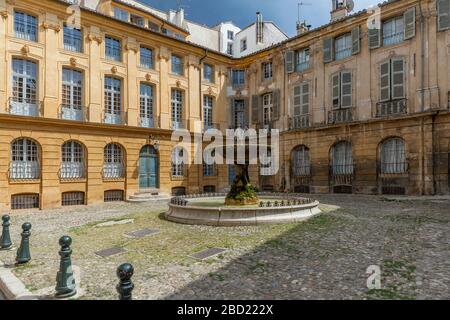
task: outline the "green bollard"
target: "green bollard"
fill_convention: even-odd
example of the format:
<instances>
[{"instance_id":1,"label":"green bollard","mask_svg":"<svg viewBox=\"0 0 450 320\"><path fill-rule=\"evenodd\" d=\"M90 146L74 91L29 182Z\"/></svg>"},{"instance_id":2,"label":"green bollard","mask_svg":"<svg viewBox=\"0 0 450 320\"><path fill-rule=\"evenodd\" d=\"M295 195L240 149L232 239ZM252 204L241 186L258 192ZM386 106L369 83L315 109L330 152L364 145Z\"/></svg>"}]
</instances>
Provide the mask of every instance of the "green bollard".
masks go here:
<instances>
[{"instance_id":1,"label":"green bollard","mask_svg":"<svg viewBox=\"0 0 450 320\"><path fill-rule=\"evenodd\" d=\"M72 268L71 259L72 250L71 250L70 246L72 243L72 239L68 236L64 236L60 238L59 243L61 247L59 254L61 258L60 261L60 267L56 279L57 283L55 288L56 292L55 296L58 298L67 298L73 296L77 293L76 288L75 281Z\"/></svg>"},{"instance_id":2,"label":"green bollard","mask_svg":"<svg viewBox=\"0 0 450 320\"><path fill-rule=\"evenodd\" d=\"M9 219L10 221L10 216L8 215L4 215L2 218L3 223L2 224L2 233L1 237L0 250L9 250L12 248L12 244L10 236L9 228L10 224Z\"/></svg>"},{"instance_id":3,"label":"green bollard","mask_svg":"<svg viewBox=\"0 0 450 320\"><path fill-rule=\"evenodd\" d=\"M27 263L31 260L29 243L29 239L31 235L31 224L29 223L24 223L22 226L21 241L19 249L17 250L16 259L17 264L23 264Z\"/></svg>"},{"instance_id":4,"label":"green bollard","mask_svg":"<svg viewBox=\"0 0 450 320\"><path fill-rule=\"evenodd\" d=\"M127 263L120 265L117 270L117 275L119 279L119 283L116 287L117 291L119 294L119 300L132 300L132 292L134 288L134 284L132 283L131 278L132 277L134 273L134 269L132 265Z\"/></svg>"}]
</instances>

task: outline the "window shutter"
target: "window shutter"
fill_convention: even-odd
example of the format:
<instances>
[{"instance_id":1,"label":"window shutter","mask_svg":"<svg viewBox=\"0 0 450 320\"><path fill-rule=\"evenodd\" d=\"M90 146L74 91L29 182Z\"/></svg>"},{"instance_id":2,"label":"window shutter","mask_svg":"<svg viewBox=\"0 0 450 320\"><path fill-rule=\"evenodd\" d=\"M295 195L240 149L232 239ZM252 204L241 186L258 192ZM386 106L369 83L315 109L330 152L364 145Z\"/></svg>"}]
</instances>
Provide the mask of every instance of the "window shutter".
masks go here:
<instances>
[{"instance_id":1,"label":"window shutter","mask_svg":"<svg viewBox=\"0 0 450 320\"><path fill-rule=\"evenodd\" d=\"M352 106L352 73L350 72L342 72L341 75L341 107L343 108L347 108Z\"/></svg>"},{"instance_id":2,"label":"window shutter","mask_svg":"<svg viewBox=\"0 0 450 320\"><path fill-rule=\"evenodd\" d=\"M334 39L330 37L323 40L323 59L324 63L328 63L333 61L334 59Z\"/></svg>"},{"instance_id":3,"label":"window shutter","mask_svg":"<svg viewBox=\"0 0 450 320\"><path fill-rule=\"evenodd\" d=\"M369 29L368 37L369 39L369 49L375 49L381 47L381 29Z\"/></svg>"},{"instance_id":4,"label":"window shutter","mask_svg":"<svg viewBox=\"0 0 450 320\"><path fill-rule=\"evenodd\" d=\"M392 98L395 99L401 99L405 98L405 64L404 59L400 58L395 58L397 59L392 59L392 69L391 73L392 77L391 83L392 81Z\"/></svg>"},{"instance_id":5,"label":"window shutter","mask_svg":"<svg viewBox=\"0 0 450 320\"><path fill-rule=\"evenodd\" d=\"M407 40L412 38L415 37L416 31L416 9L417 8L413 7L409 9L404 13L404 26L405 28L404 39Z\"/></svg>"},{"instance_id":6,"label":"window shutter","mask_svg":"<svg viewBox=\"0 0 450 320\"><path fill-rule=\"evenodd\" d=\"M235 124L235 101L234 99L230 99L230 127L233 128L234 128Z\"/></svg>"},{"instance_id":7,"label":"window shutter","mask_svg":"<svg viewBox=\"0 0 450 320\"><path fill-rule=\"evenodd\" d=\"M249 100L250 99L246 98L244 100L244 113L245 121L244 119L245 125L247 128L249 125Z\"/></svg>"},{"instance_id":8,"label":"window shutter","mask_svg":"<svg viewBox=\"0 0 450 320\"><path fill-rule=\"evenodd\" d=\"M380 91L380 102L382 102L389 101L391 96L390 87L391 89L391 78L390 61L381 64L379 68L380 72L380 85L379 83Z\"/></svg>"},{"instance_id":9,"label":"window shutter","mask_svg":"<svg viewBox=\"0 0 450 320\"><path fill-rule=\"evenodd\" d=\"M352 35L352 55L355 55L360 53L360 28L359 26L354 28L353 28L351 33Z\"/></svg>"},{"instance_id":10,"label":"window shutter","mask_svg":"<svg viewBox=\"0 0 450 320\"><path fill-rule=\"evenodd\" d=\"M438 0L437 6L438 16L438 30L441 31L445 30L450 28L450 0Z\"/></svg>"},{"instance_id":11,"label":"window shutter","mask_svg":"<svg viewBox=\"0 0 450 320\"><path fill-rule=\"evenodd\" d=\"M293 73L295 70L295 52L291 50L290 50L286 52L286 72L289 73Z\"/></svg>"},{"instance_id":12,"label":"window shutter","mask_svg":"<svg viewBox=\"0 0 450 320\"><path fill-rule=\"evenodd\" d=\"M308 83L301 85L302 90L301 99L301 114L304 115L309 114L309 98L310 94L309 89L309 85Z\"/></svg>"},{"instance_id":13,"label":"window shutter","mask_svg":"<svg viewBox=\"0 0 450 320\"><path fill-rule=\"evenodd\" d=\"M252 98L252 124L258 124L259 122L259 96L257 95L253 95Z\"/></svg>"},{"instance_id":14,"label":"window shutter","mask_svg":"<svg viewBox=\"0 0 450 320\"><path fill-rule=\"evenodd\" d=\"M273 91L272 96L273 94L272 100L273 98L273 120L278 120L280 115L280 91L281 90L277 89Z\"/></svg>"},{"instance_id":15,"label":"window shutter","mask_svg":"<svg viewBox=\"0 0 450 320\"><path fill-rule=\"evenodd\" d=\"M340 73L333 75L332 80L332 104L333 108L339 108L340 106Z\"/></svg>"},{"instance_id":16,"label":"window shutter","mask_svg":"<svg viewBox=\"0 0 450 320\"><path fill-rule=\"evenodd\" d=\"M292 105L293 103L293 114L294 116L298 116L301 115L301 108L302 90L302 86L300 85L293 87Z\"/></svg>"}]
</instances>

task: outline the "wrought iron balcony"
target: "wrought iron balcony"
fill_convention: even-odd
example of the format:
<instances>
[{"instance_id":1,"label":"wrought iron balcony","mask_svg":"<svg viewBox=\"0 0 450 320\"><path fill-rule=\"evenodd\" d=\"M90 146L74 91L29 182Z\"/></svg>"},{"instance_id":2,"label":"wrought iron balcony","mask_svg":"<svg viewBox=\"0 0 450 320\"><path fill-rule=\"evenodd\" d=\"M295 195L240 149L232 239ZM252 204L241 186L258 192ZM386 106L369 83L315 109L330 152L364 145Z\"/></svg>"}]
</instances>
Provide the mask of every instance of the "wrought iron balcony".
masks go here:
<instances>
[{"instance_id":1,"label":"wrought iron balcony","mask_svg":"<svg viewBox=\"0 0 450 320\"><path fill-rule=\"evenodd\" d=\"M40 166L39 162L35 161L12 161L9 168L8 172L8 176L10 180L16 181L20 181L35 180L40 179Z\"/></svg>"},{"instance_id":2,"label":"wrought iron balcony","mask_svg":"<svg viewBox=\"0 0 450 320\"><path fill-rule=\"evenodd\" d=\"M104 111L102 119L103 119L103 123L107 124L122 125L126 125L127 123L127 112L112 112Z\"/></svg>"},{"instance_id":3,"label":"wrought iron balcony","mask_svg":"<svg viewBox=\"0 0 450 320\"><path fill-rule=\"evenodd\" d=\"M60 169L59 174L60 179L63 180L69 181L83 179L86 177L86 172L85 165L84 163L72 162L63 162Z\"/></svg>"},{"instance_id":4,"label":"wrought iron balcony","mask_svg":"<svg viewBox=\"0 0 450 320\"><path fill-rule=\"evenodd\" d=\"M353 164L345 164L343 165L331 165L330 168L330 177L331 185L334 186L347 185L349 186L353 184L353 182L355 174L355 165Z\"/></svg>"},{"instance_id":5,"label":"wrought iron balcony","mask_svg":"<svg viewBox=\"0 0 450 320\"><path fill-rule=\"evenodd\" d=\"M103 167L102 173L103 179L108 180L119 180L125 178L125 168L123 164L121 163L105 163Z\"/></svg>"},{"instance_id":6,"label":"wrought iron balcony","mask_svg":"<svg viewBox=\"0 0 450 320\"><path fill-rule=\"evenodd\" d=\"M153 116L154 117L142 116L138 117L138 126L144 128L160 128L160 122L159 117Z\"/></svg>"},{"instance_id":7,"label":"wrought iron balcony","mask_svg":"<svg viewBox=\"0 0 450 320\"><path fill-rule=\"evenodd\" d=\"M401 100L396 100L384 102L377 103L376 108L376 117L386 117L390 116L397 115L407 114L408 110L407 109L407 99L399 99Z\"/></svg>"},{"instance_id":8,"label":"wrought iron balcony","mask_svg":"<svg viewBox=\"0 0 450 320\"><path fill-rule=\"evenodd\" d=\"M18 97L10 97L8 103L8 107L7 111L9 114L16 115L35 117L40 117L44 114L42 108L43 104L42 102L35 99L30 99Z\"/></svg>"},{"instance_id":9,"label":"wrought iron balcony","mask_svg":"<svg viewBox=\"0 0 450 320\"><path fill-rule=\"evenodd\" d=\"M311 115L307 114L304 115L296 116L290 118L289 121L289 127L291 130L298 129L302 129L310 127L311 123Z\"/></svg>"},{"instance_id":10,"label":"wrought iron balcony","mask_svg":"<svg viewBox=\"0 0 450 320\"><path fill-rule=\"evenodd\" d=\"M385 178L392 177L397 177L406 176L408 175L409 167L409 163L405 161L399 161L397 162L382 162L379 164L379 168L380 176Z\"/></svg>"},{"instance_id":11,"label":"wrought iron balcony","mask_svg":"<svg viewBox=\"0 0 450 320\"><path fill-rule=\"evenodd\" d=\"M64 105L60 105L59 112L60 119L84 122L88 120L88 108L82 106Z\"/></svg>"},{"instance_id":12,"label":"wrought iron balcony","mask_svg":"<svg viewBox=\"0 0 450 320\"><path fill-rule=\"evenodd\" d=\"M354 119L354 108L345 108L341 109L338 109L332 110L328 112L328 124L336 124L341 123L352 122Z\"/></svg>"}]
</instances>

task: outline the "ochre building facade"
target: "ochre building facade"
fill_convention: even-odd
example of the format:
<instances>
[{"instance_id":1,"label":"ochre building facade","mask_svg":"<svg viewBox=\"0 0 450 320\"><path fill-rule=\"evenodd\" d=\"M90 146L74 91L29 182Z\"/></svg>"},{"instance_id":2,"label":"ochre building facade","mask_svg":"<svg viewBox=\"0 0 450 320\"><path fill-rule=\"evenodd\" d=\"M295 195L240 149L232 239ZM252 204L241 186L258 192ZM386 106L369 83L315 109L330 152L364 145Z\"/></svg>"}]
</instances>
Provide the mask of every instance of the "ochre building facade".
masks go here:
<instances>
[{"instance_id":1,"label":"ochre building facade","mask_svg":"<svg viewBox=\"0 0 450 320\"><path fill-rule=\"evenodd\" d=\"M115 1L103 1L99 11L80 8L80 26L70 23L73 13L69 3L62 1L0 0L0 210L35 208L43 209L126 200L137 193L146 191L172 194L226 191L233 177L232 166L221 165L176 164L175 158L182 156L171 136L174 129L185 128L192 132L215 128L224 132L228 128L280 129L280 170L273 176L260 175L258 168L252 168L252 178L261 190L325 193L403 194L414 195L449 194L450 176L450 0L405 0L384 2L378 9L336 19L329 24L313 30L300 30L299 35L263 51L238 59L190 43L188 33L171 25L158 26L159 20L147 13ZM134 20L124 21L114 16L116 6L133 14Z\"/></svg>"}]
</instances>

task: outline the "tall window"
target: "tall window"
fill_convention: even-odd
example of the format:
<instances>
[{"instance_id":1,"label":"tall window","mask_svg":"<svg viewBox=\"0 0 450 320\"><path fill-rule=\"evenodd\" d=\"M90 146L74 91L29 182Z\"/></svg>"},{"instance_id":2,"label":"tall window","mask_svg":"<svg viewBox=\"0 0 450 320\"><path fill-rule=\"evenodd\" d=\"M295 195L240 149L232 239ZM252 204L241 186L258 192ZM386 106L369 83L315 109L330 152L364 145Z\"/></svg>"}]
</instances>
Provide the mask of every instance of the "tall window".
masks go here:
<instances>
[{"instance_id":1,"label":"tall window","mask_svg":"<svg viewBox=\"0 0 450 320\"><path fill-rule=\"evenodd\" d=\"M406 97L405 83L406 81L405 62L403 58L393 58L381 64L380 69L380 101L382 102L400 99L402 99Z\"/></svg>"},{"instance_id":2,"label":"tall window","mask_svg":"<svg viewBox=\"0 0 450 320\"><path fill-rule=\"evenodd\" d=\"M243 52L247 50L247 39L242 39L240 42L240 46L241 52Z\"/></svg>"},{"instance_id":3,"label":"tall window","mask_svg":"<svg viewBox=\"0 0 450 320\"><path fill-rule=\"evenodd\" d=\"M337 38L336 37L335 44L335 59L337 60L341 60L351 56L352 54L352 37L351 33L349 33L344 35Z\"/></svg>"},{"instance_id":4,"label":"tall window","mask_svg":"<svg viewBox=\"0 0 450 320\"><path fill-rule=\"evenodd\" d=\"M263 125L265 126L269 126L271 123L273 112L273 97L272 93L268 93L268 94L263 95L262 99L263 101Z\"/></svg>"},{"instance_id":5,"label":"tall window","mask_svg":"<svg viewBox=\"0 0 450 320\"><path fill-rule=\"evenodd\" d=\"M407 172L407 164L406 157L405 144L403 140L399 138L390 138L382 143L381 148L381 174L401 174Z\"/></svg>"},{"instance_id":6,"label":"tall window","mask_svg":"<svg viewBox=\"0 0 450 320\"><path fill-rule=\"evenodd\" d=\"M208 64L204 64L203 69L203 77L204 81L206 81L210 83L213 83L214 81L214 67Z\"/></svg>"},{"instance_id":7,"label":"tall window","mask_svg":"<svg viewBox=\"0 0 450 320\"><path fill-rule=\"evenodd\" d=\"M154 127L154 123L153 100L153 87L147 84L141 83L140 88L140 122L142 127L152 128Z\"/></svg>"},{"instance_id":8,"label":"tall window","mask_svg":"<svg viewBox=\"0 0 450 320\"><path fill-rule=\"evenodd\" d=\"M332 105L333 109L347 108L352 107L352 73L348 71L344 71L336 73L332 77Z\"/></svg>"},{"instance_id":9,"label":"tall window","mask_svg":"<svg viewBox=\"0 0 450 320\"><path fill-rule=\"evenodd\" d=\"M292 157L292 172L295 177L299 177L310 176L311 170L309 150L306 146L302 145L297 147L293 150Z\"/></svg>"},{"instance_id":10,"label":"tall window","mask_svg":"<svg viewBox=\"0 0 450 320\"><path fill-rule=\"evenodd\" d=\"M78 52L82 52L82 31L79 29L74 28L66 25L64 25L64 31L63 29L64 34L63 39L64 45L64 49L70 51Z\"/></svg>"},{"instance_id":11,"label":"tall window","mask_svg":"<svg viewBox=\"0 0 450 320\"><path fill-rule=\"evenodd\" d=\"M228 43L227 46L227 52L229 55L233 55L233 43Z\"/></svg>"},{"instance_id":12,"label":"tall window","mask_svg":"<svg viewBox=\"0 0 450 320\"><path fill-rule=\"evenodd\" d=\"M172 73L178 75L182 75L184 74L183 69L183 59L180 57L176 55L172 55L171 60L171 67Z\"/></svg>"},{"instance_id":13,"label":"tall window","mask_svg":"<svg viewBox=\"0 0 450 320\"><path fill-rule=\"evenodd\" d=\"M349 174L353 174L353 168L352 147L352 143L345 141L337 143L332 150L332 171L334 175Z\"/></svg>"},{"instance_id":14,"label":"tall window","mask_svg":"<svg viewBox=\"0 0 450 320\"><path fill-rule=\"evenodd\" d=\"M33 41L37 41L37 26L38 22L36 17L22 12L14 11L14 28L15 36L18 38Z\"/></svg>"},{"instance_id":15,"label":"tall window","mask_svg":"<svg viewBox=\"0 0 450 320\"><path fill-rule=\"evenodd\" d=\"M227 39L230 40L234 40L234 32L229 30L227 32Z\"/></svg>"},{"instance_id":16,"label":"tall window","mask_svg":"<svg viewBox=\"0 0 450 320\"><path fill-rule=\"evenodd\" d=\"M174 149L172 153L172 176L177 177L183 177L184 175L184 149L180 147L174 148Z\"/></svg>"},{"instance_id":17,"label":"tall window","mask_svg":"<svg viewBox=\"0 0 450 320\"><path fill-rule=\"evenodd\" d=\"M85 161L84 150L83 146L79 143L75 141L68 141L62 145L62 159L60 175L62 179L79 179L85 177Z\"/></svg>"},{"instance_id":18,"label":"tall window","mask_svg":"<svg viewBox=\"0 0 450 320\"><path fill-rule=\"evenodd\" d=\"M182 90L172 89L171 95L172 95L171 99L172 109L172 128L174 129L178 129L183 127L182 123L183 105L183 94Z\"/></svg>"},{"instance_id":19,"label":"tall window","mask_svg":"<svg viewBox=\"0 0 450 320\"><path fill-rule=\"evenodd\" d=\"M124 159L122 147L113 143L109 143L104 149L104 163L103 174L104 178L116 179L117 178L124 178Z\"/></svg>"},{"instance_id":20,"label":"tall window","mask_svg":"<svg viewBox=\"0 0 450 320\"><path fill-rule=\"evenodd\" d=\"M216 176L215 163L213 162L213 158L215 157L215 150L209 151L210 150L206 151L205 149L205 158L203 164L203 175L206 177Z\"/></svg>"},{"instance_id":21,"label":"tall window","mask_svg":"<svg viewBox=\"0 0 450 320\"><path fill-rule=\"evenodd\" d=\"M273 73L273 67L272 62L267 62L262 64L262 68L263 80L267 80L272 79Z\"/></svg>"},{"instance_id":22,"label":"tall window","mask_svg":"<svg viewBox=\"0 0 450 320\"><path fill-rule=\"evenodd\" d=\"M308 49L303 49L305 50L300 50L295 53L295 68L296 72L301 72L310 68L310 50Z\"/></svg>"},{"instance_id":23,"label":"tall window","mask_svg":"<svg viewBox=\"0 0 450 320\"><path fill-rule=\"evenodd\" d=\"M293 103L294 109L294 116L299 116L309 114L309 84L307 83L303 83L305 84L299 85L294 87Z\"/></svg>"},{"instance_id":24,"label":"tall window","mask_svg":"<svg viewBox=\"0 0 450 320\"><path fill-rule=\"evenodd\" d=\"M117 39L107 36L105 38L105 55L107 59L115 61L121 61L121 41Z\"/></svg>"},{"instance_id":25,"label":"tall window","mask_svg":"<svg viewBox=\"0 0 450 320\"><path fill-rule=\"evenodd\" d=\"M153 50L145 47L140 47L140 66L144 68L151 69L153 68Z\"/></svg>"},{"instance_id":26,"label":"tall window","mask_svg":"<svg viewBox=\"0 0 450 320\"><path fill-rule=\"evenodd\" d=\"M245 70L232 70L232 86L235 87L241 87L245 86Z\"/></svg>"},{"instance_id":27,"label":"tall window","mask_svg":"<svg viewBox=\"0 0 450 320\"><path fill-rule=\"evenodd\" d=\"M246 126L246 118L245 114L246 110L245 105L245 101L243 100L234 100L234 106L233 110L234 114L233 118L234 120L233 126L234 124L234 128L239 128L244 129Z\"/></svg>"},{"instance_id":28,"label":"tall window","mask_svg":"<svg viewBox=\"0 0 450 320\"><path fill-rule=\"evenodd\" d=\"M203 97L204 103L203 102L204 114L204 126L205 130L209 129L213 127L213 97L204 95L206 96Z\"/></svg>"},{"instance_id":29,"label":"tall window","mask_svg":"<svg viewBox=\"0 0 450 320\"><path fill-rule=\"evenodd\" d=\"M83 97L82 99L83 89L83 81L82 72L67 68L63 68L62 81L62 95L61 118L68 120L84 121L84 113L82 105Z\"/></svg>"},{"instance_id":30,"label":"tall window","mask_svg":"<svg viewBox=\"0 0 450 320\"><path fill-rule=\"evenodd\" d=\"M38 147L35 142L29 139L23 138L14 141L11 145L11 156L10 177L13 179L38 179L40 176L39 155L38 151Z\"/></svg>"},{"instance_id":31,"label":"tall window","mask_svg":"<svg viewBox=\"0 0 450 320\"><path fill-rule=\"evenodd\" d=\"M405 17L401 16L389 20L384 22L383 25L383 45L385 46L400 43L404 40L404 34L405 30L404 25L404 18Z\"/></svg>"},{"instance_id":32,"label":"tall window","mask_svg":"<svg viewBox=\"0 0 450 320\"><path fill-rule=\"evenodd\" d=\"M105 85L104 89L105 95L105 117L104 119L105 123L114 124L122 124L122 108L121 85L121 80L111 77L105 77Z\"/></svg>"},{"instance_id":33,"label":"tall window","mask_svg":"<svg viewBox=\"0 0 450 320\"><path fill-rule=\"evenodd\" d=\"M121 20L128 22L129 20L129 13L127 11L117 7L114 7L114 17Z\"/></svg>"},{"instance_id":34,"label":"tall window","mask_svg":"<svg viewBox=\"0 0 450 320\"><path fill-rule=\"evenodd\" d=\"M12 86L12 97L10 103L10 113L12 114L30 116L39 116L39 105L37 99L37 66L34 62L22 59L13 59L12 64L13 73Z\"/></svg>"}]
</instances>

